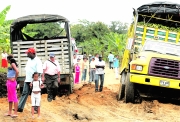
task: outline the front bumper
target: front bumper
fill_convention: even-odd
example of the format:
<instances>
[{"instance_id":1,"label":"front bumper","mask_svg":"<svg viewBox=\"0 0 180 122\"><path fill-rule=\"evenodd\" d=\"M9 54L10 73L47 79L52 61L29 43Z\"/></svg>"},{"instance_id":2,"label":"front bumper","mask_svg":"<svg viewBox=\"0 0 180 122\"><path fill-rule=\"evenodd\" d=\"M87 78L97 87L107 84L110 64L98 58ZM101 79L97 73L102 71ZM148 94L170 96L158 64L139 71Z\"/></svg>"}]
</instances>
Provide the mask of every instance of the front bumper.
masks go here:
<instances>
[{"instance_id":1,"label":"front bumper","mask_svg":"<svg viewBox=\"0 0 180 122\"><path fill-rule=\"evenodd\" d=\"M149 85L154 86L164 87L169 88L180 89L180 80L175 79L165 78L155 76L151 76L139 74L136 74L130 73L130 82L141 84ZM164 85L160 84L160 81L166 82L167 80L168 84L169 85Z\"/></svg>"}]
</instances>

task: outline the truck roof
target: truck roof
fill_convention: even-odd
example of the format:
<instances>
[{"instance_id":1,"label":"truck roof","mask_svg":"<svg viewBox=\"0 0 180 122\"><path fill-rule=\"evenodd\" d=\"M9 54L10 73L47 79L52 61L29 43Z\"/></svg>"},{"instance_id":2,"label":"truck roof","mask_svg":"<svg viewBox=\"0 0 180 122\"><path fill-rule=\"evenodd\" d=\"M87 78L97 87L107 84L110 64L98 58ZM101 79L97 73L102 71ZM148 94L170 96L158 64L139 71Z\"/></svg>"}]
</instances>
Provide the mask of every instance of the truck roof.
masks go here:
<instances>
[{"instance_id":1,"label":"truck roof","mask_svg":"<svg viewBox=\"0 0 180 122\"><path fill-rule=\"evenodd\" d=\"M25 26L28 24L39 23L51 22L62 21L68 22L69 20L64 17L59 15L47 14L39 14L37 15L30 15L21 17L14 20L11 25L11 28L16 28L18 26L24 27Z\"/></svg>"},{"instance_id":2,"label":"truck roof","mask_svg":"<svg viewBox=\"0 0 180 122\"><path fill-rule=\"evenodd\" d=\"M162 14L166 14L164 13L168 14L172 14L179 15L180 13L180 4L176 3L174 3L166 1L161 1L163 2L155 2L147 4L145 4L139 7L138 7L137 11L138 9L138 13L151 13Z\"/></svg>"}]
</instances>

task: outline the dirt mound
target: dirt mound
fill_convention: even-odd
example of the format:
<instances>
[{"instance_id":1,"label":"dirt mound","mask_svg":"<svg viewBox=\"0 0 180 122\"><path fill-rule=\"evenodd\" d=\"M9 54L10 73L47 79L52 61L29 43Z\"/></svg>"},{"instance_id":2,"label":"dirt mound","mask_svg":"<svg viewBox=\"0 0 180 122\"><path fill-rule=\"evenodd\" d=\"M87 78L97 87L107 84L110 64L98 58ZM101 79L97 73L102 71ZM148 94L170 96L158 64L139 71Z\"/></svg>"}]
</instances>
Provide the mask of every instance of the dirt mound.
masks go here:
<instances>
[{"instance_id":1,"label":"dirt mound","mask_svg":"<svg viewBox=\"0 0 180 122\"><path fill-rule=\"evenodd\" d=\"M103 88L103 92L95 92L95 85L93 84L84 84L82 87L77 90L74 91L74 94L73 94L69 96L69 99L73 101L77 101L77 103L85 105L91 105L95 106L102 105L107 105L111 104L111 100L112 102L115 98L116 100L116 93L112 92L111 90L106 87Z\"/></svg>"}]
</instances>

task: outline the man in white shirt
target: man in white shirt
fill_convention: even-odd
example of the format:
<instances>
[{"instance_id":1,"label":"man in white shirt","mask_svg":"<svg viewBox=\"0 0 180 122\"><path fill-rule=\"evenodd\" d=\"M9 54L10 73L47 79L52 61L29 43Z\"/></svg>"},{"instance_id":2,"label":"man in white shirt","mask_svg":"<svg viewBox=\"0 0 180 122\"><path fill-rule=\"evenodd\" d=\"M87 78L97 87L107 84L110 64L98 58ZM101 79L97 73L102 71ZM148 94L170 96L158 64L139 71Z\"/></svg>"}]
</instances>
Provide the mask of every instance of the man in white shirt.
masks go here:
<instances>
[{"instance_id":1,"label":"man in white shirt","mask_svg":"<svg viewBox=\"0 0 180 122\"><path fill-rule=\"evenodd\" d=\"M95 62L98 62L99 60L99 54L96 54L95 57Z\"/></svg>"},{"instance_id":2,"label":"man in white shirt","mask_svg":"<svg viewBox=\"0 0 180 122\"><path fill-rule=\"evenodd\" d=\"M21 96L18 106L18 112L23 112L24 107L29 94L30 94L30 84L33 80L32 75L33 77L34 72L38 72L40 77L40 73L41 75L43 71L42 68L42 63L40 59L36 56L36 52L34 48L29 48L26 52L29 59L28 60L26 64L25 71L26 71L26 75L24 83L23 91L21 95Z\"/></svg>"},{"instance_id":3,"label":"man in white shirt","mask_svg":"<svg viewBox=\"0 0 180 122\"><path fill-rule=\"evenodd\" d=\"M99 80L99 76L100 78L100 83L101 81L100 85L99 90L100 93L103 89L104 79L104 72L105 74L104 70L105 66L105 62L102 60L102 56L99 56L99 61L97 61L95 65L96 67L96 71L95 86L95 92L98 92Z\"/></svg>"},{"instance_id":4,"label":"man in white shirt","mask_svg":"<svg viewBox=\"0 0 180 122\"><path fill-rule=\"evenodd\" d=\"M50 53L49 56L50 56L49 60L46 60L43 65L43 70L42 79L43 83L45 80L47 90L47 94L48 94L47 98L48 102L51 102L53 99L54 101L57 94L58 88L58 83L60 83L60 66L58 61L56 60L55 59L55 55L54 53Z\"/></svg>"}]
</instances>

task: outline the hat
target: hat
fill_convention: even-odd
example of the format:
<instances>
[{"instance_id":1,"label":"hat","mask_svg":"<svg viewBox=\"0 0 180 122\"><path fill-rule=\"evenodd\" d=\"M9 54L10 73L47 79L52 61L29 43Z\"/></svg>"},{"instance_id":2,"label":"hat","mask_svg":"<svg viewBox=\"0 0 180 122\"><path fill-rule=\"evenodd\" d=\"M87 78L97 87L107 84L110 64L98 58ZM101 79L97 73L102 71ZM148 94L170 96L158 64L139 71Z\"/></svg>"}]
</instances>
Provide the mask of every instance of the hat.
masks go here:
<instances>
[{"instance_id":1,"label":"hat","mask_svg":"<svg viewBox=\"0 0 180 122\"><path fill-rule=\"evenodd\" d=\"M95 59L94 55L93 57L92 55L91 59Z\"/></svg>"},{"instance_id":2,"label":"hat","mask_svg":"<svg viewBox=\"0 0 180 122\"><path fill-rule=\"evenodd\" d=\"M49 55L51 57L55 57L55 54L51 52Z\"/></svg>"},{"instance_id":3,"label":"hat","mask_svg":"<svg viewBox=\"0 0 180 122\"><path fill-rule=\"evenodd\" d=\"M25 52L28 53L36 53L35 49L34 48L30 48Z\"/></svg>"}]
</instances>

